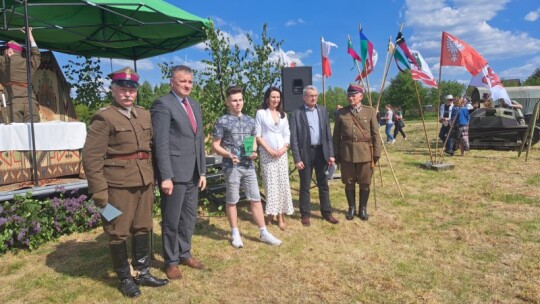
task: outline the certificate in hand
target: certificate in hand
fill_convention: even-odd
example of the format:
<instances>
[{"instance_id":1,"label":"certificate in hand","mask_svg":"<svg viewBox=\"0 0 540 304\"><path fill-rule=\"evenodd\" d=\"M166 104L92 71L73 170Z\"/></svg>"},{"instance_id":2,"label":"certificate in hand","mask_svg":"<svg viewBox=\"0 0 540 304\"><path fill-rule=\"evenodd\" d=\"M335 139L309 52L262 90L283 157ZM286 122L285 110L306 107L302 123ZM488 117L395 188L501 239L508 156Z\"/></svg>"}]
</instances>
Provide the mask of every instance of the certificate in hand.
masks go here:
<instances>
[{"instance_id":1,"label":"certificate in hand","mask_svg":"<svg viewBox=\"0 0 540 304\"><path fill-rule=\"evenodd\" d=\"M105 220L110 221L111 221L122 214L122 213L119 209L115 208L112 204L108 203L107 204L104 208L98 208L98 210L105 219Z\"/></svg>"},{"instance_id":2,"label":"certificate in hand","mask_svg":"<svg viewBox=\"0 0 540 304\"><path fill-rule=\"evenodd\" d=\"M245 156L250 156L254 150L254 145L255 137L253 136L248 136L250 137L245 138L243 142L244 146Z\"/></svg>"}]
</instances>

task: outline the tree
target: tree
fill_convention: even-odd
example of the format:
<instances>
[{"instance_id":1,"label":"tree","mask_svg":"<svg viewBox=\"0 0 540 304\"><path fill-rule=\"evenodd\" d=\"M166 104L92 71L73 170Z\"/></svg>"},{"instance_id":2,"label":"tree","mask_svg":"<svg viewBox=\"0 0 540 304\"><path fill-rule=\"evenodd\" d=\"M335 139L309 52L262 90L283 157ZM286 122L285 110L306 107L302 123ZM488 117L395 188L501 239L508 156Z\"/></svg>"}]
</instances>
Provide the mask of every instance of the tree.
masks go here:
<instances>
[{"instance_id":1,"label":"tree","mask_svg":"<svg viewBox=\"0 0 540 304\"><path fill-rule=\"evenodd\" d=\"M523 84L525 86L540 86L540 68L537 68L533 73L533 74L526 79Z\"/></svg>"},{"instance_id":2,"label":"tree","mask_svg":"<svg viewBox=\"0 0 540 304\"><path fill-rule=\"evenodd\" d=\"M85 105L92 111L100 108L108 98L103 82L103 74L101 70L99 58L93 58L78 56L77 55L76 60L68 60L68 64L62 66L65 75L72 88L75 88L76 99L77 103Z\"/></svg>"},{"instance_id":3,"label":"tree","mask_svg":"<svg viewBox=\"0 0 540 304\"><path fill-rule=\"evenodd\" d=\"M253 116L263 100L265 88L277 84L280 74L278 63L269 61L269 56L281 44L267 34L267 25L264 23L260 39L256 42L251 35L247 36L249 47L245 50L241 50L237 44L232 45L228 36L219 29L211 27L207 30L206 52L208 52L210 59L202 61L206 68L194 72L194 86L191 95L196 99L200 101L203 112L205 124L205 132L207 136L213 131L213 125L222 114L226 113L225 98L225 92L228 87L235 85L243 86L244 93L244 113ZM170 77L170 69L173 63L159 63L164 79Z\"/></svg>"},{"instance_id":4,"label":"tree","mask_svg":"<svg viewBox=\"0 0 540 304\"><path fill-rule=\"evenodd\" d=\"M267 33L267 25L264 23L259 45L255 43L250 34L246 36L252 48L248 50L248 55L251 60L245 61L243 66L244 76L247 80L247 85L244 92L245 105L243 110L247 113L255 113L263 101L266 88L276 85L280 76L281 72L277 64L269 61L269 55L273 52L275 47L279 47L281 43L276 41L276 39L269 37Z\"/></svg>"},{"instance_id":5,"label":"tree","mask_svg":"<svg viewBox=\"0 0 540 304\"><path fill-rule=\"evenodd\" d=\"M424 104L432 103L432 100L426 100L426 96L428 96L428 89L417 83L412 79L411 73L408 72L404 73L398 73L395 78L390 80L390 84L382 94L380 111L388 104L401 107L404 113L408 110L413 109L418 109L418 99L416 91L418 88L418 94L423 105Z\"/></svg>"}]
</instances>

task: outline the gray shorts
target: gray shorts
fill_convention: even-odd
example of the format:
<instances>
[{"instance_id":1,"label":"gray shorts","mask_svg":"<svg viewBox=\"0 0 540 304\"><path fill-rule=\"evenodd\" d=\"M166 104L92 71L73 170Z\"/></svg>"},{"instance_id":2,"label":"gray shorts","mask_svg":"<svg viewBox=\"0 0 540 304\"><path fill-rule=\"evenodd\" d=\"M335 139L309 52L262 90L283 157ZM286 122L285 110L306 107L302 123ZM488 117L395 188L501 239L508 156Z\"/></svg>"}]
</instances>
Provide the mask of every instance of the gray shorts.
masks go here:
<instances>
[{"instance_id":1,"label":"gray shorts","mask_svg":"<svg viewBox=\"0 0 540 304\"><path fill-rule=\"evenodd\" d=\"M225 176L226 190L226 204L235 204L239 202L240 196L240 186L243 186L246 196L249 201L261 201L261 198L257 178L256 172L254 168L247 169L241 166L237 166L227 169L224 174Z\"/></svg>"}]
</instances>

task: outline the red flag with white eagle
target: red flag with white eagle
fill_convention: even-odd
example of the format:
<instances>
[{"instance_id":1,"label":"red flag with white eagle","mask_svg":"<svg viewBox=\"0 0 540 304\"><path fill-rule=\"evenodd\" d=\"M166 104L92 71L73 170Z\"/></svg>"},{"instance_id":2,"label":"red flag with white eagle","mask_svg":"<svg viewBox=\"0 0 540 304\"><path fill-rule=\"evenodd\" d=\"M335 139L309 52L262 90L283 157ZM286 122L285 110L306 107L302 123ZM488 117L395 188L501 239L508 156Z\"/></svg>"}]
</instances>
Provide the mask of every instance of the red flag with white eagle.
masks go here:
<instances>
[{"instance_id":1,"label":"red flag with white eagle","mask_svg":"<svg viewBox=\"0 0 540 304\"><path fill-rule=\"evenodd\" d=\"M508 106L512 106L512 103L506 90L503 85L498 76L488 64L477 75L472 77L469 86L482 87L488 88L490 89L492 100L496 101L503 98L505 102Z\"/></svg>"},{"instance_id":2,"label":"red flag with white eagle","mask_svg":"<svg viewBox=\"0 0 540 304\"><path fill-rule=\"evenodd\" d=\"M462 66L466 68L472 76L476 76L487 65L487 61L473 48L463 41L453 36L446 32L442 32L441 49L441 53L440 66Z\"/></svg>"},{"instance_id":3,"label":"red flag with white eagle","mask_svg":"<svg viewBox=\"0 0 540 304\"><path fill-rule=\"evenodd\" d=\"M331 47L338 47L337 45L331 42L325 41L323 37L321 37L321 42L322 62L322 69L323 75L327 78L331 77L332 72L331 72L329 56L330 51Z\"/></svg>"}]
</instances>

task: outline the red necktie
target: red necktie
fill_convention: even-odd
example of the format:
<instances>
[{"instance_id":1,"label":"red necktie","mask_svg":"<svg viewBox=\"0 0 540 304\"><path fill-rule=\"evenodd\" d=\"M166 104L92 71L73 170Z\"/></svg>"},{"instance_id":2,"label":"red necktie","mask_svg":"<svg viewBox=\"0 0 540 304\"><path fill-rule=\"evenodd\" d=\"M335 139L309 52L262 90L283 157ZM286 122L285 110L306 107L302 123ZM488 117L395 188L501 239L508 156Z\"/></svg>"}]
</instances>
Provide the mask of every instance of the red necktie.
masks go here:
<instances>
[{"instance_id":1,"label":"red necktie","mask_svg":"<svg viewBox=\"0 0 540 304\"><path fill-rule=\"evenodd\" d=\"M182 102L184 105L185 109L187 113L194 132L195 134L197 129L197 124L191 107L187 99L183 99Z\"/></svg>"}]
</instances>

